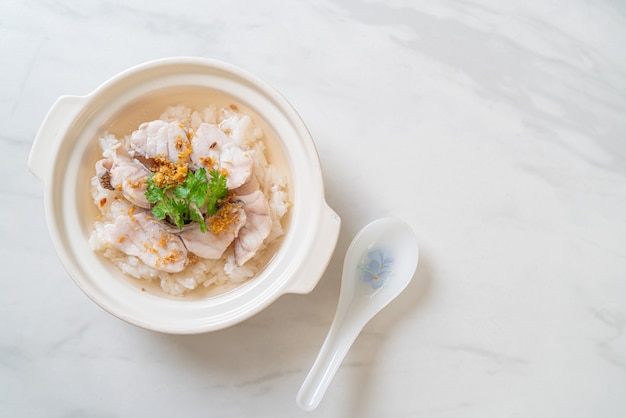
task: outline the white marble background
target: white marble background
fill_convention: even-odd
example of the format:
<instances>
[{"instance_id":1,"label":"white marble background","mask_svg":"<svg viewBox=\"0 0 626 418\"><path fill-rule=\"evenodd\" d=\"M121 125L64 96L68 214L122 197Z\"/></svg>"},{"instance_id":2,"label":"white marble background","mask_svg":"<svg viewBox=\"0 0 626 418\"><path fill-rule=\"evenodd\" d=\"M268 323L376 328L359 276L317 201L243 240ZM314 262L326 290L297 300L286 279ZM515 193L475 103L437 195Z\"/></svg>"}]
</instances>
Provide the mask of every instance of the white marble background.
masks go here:
<instances>
[{"instance_id":1,"label":"white marble background","mask_svg":"<svg viewBox=\"0 0 626 418\"><path fill-rule=\"evenodd\" d=\"M563 417L624 417L626 412L626 7L621 1L401 1L153 1L33 1L3 0L0 4L0 259L4 267L0 284L0 417ZM88 93L107 78L132 65L152 59L180 55L195 55L225 60L245 68L271 83L292 102L310 127L320 153L329 203L343 219L340 242L327 272L311 295L286 295L258 316L227 330L196 336L167 336L139 329L116 319L93 304L66 275L47 236L41 187L26 168L27 156L40 123L57 96ZM299 412L294 398L323 340L335 310L343 252L358 228L382 215L400 216L418 232L422 255L416 277L406 292L367 326L348 355L317 412Z\"/></svg>"}]
</instances>

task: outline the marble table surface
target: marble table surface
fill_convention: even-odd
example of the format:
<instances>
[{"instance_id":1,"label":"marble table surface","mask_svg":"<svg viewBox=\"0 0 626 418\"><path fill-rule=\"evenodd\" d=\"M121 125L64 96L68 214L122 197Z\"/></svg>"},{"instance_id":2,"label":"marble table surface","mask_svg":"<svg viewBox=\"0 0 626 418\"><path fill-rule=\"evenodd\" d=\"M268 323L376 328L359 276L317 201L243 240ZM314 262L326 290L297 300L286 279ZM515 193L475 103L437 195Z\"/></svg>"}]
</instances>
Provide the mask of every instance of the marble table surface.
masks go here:
<instances>
[{"instance_id":1,"label":"marble table surface","mask_svg":"<svg viewBox=\"0 0 626 418\"><path fill-rule=\"evenodd\" d=\"M4 266L0 288L0 416L10 417L626 417L626 6L620 1L446 1L374 0L262 1L140 0L33 1L5 0L0 5L0 152L1 156L0 258ZM233 63L268 81L294 105L312 132L322 164L328 202L343 220L336 252L318 286L308 295L285 295L261 313L234 327L203 335L179 336L146 331L119 320L92 303L66 274L47 235L41 185L27 170L26 161L38 127L57 96L88 94L106 79L133 65L158 58L186 55L208 57ZM406 292L367 325L346 358L317 411L300 412L294 398L329 328L337 303L343 254L355 233L369 221L387 214L405 219L418 234L421 256L417 272Z\"/></svg>"}]
</instances>

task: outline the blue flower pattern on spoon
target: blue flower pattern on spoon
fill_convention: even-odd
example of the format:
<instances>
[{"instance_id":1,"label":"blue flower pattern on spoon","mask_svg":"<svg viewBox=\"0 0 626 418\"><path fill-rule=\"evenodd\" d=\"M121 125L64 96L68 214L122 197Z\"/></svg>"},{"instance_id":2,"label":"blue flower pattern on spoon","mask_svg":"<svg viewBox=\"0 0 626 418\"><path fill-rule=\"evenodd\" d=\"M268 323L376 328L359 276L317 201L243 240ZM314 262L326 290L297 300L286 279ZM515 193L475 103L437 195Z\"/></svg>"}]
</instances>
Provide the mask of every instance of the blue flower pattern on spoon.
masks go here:
<instances>
[{"instance_id":1,"label":"blue flower pattern on spoon","mask_svg":"<svg viewBox=\"0 0 626 418\"><path fill-rule=\"evenodd\" d=\"M362 271L362 277L363 281L370 284L373 289L378 289L382 287L392 272L391 268L394 259L385 255L384 250L376 249L368 252L365 262L363 262L358 266Z\"/></svg>"}]
</instances>

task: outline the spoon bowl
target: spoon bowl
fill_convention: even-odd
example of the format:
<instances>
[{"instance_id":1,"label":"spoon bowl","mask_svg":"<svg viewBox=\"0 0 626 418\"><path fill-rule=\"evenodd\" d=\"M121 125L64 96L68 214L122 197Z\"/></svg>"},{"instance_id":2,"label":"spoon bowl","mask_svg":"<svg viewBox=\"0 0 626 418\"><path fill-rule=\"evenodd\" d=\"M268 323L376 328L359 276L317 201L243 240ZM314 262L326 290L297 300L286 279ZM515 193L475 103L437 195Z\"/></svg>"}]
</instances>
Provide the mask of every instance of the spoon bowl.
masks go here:
<instances>
[{"instance_id":1,"label":"spoon bowl","mask_svg":"<svg viewBox=\"0 0 626 418\"><path fill-rule=\"evenodd\" d=\"M367 322L401 293L411 281L418 263L419 251L415 236L409 225L397 218L384 218L372 222L366 226L356 235L348 248L344 261L341 289L337 310L328 334L317 357L298 394L296 400L301 409L311 411L317 407L346 354L360 332Z\"/></svg>"}]
</instances>

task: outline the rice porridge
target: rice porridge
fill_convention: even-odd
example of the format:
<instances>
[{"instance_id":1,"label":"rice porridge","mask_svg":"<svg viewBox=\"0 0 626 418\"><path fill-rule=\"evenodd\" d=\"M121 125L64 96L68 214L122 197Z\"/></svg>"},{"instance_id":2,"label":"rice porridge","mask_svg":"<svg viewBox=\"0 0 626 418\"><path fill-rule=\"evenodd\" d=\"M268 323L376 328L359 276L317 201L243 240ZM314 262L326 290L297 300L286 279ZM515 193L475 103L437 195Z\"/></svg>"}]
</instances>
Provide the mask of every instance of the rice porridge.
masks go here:
<instances>
[{"instance_id":1,"label":"rice porridge","mask_svg":"<svg viewBox=\"0 0 626 418\"><path fill-rule=\"evenodd\" d=\"M227 104L218 103L196 108L185 105L167 106L157 119L137 121L125 135L107 132L99 137L101 155L90 183L91 195L98 212L89 241L90 248L106 257L127 275L135 279L158 283L164 292L177 296L186 295L199 289L223 286L232 287L244 282L257 274L271 255L272 247L284 233L285 222L290 206L287 176L278 166L268 161L265 132L250 115L233 102Z\"/></svg>"}]
</instances>

